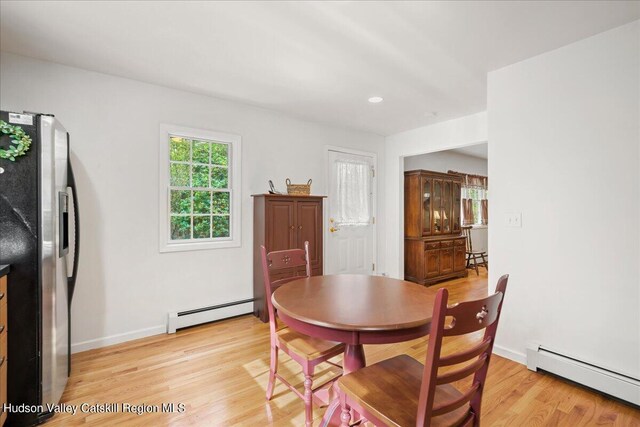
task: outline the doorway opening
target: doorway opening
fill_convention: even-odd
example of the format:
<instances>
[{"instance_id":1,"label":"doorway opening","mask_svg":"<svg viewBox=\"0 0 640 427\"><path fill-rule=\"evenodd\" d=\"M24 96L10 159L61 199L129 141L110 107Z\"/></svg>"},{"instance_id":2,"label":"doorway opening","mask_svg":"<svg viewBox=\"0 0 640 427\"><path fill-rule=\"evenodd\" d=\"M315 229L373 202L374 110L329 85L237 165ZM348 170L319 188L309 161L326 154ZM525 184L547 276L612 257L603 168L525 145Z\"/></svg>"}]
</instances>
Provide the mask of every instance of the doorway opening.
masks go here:
<instances>
[{"instance_id":1,"label":"doorway opening","mask_svg":"<svg viewBox=\"0 0 640 427\"><path fill-rule=\"evenodd\" d=\"M489 260L488 231L489 222L488 211L489 196L488 187L488 146L486 142L465 147L404 157L404 213L404 279L427 285L465 276L470 273L474 275L487 273Z\"/></svg>"}]
</instances>

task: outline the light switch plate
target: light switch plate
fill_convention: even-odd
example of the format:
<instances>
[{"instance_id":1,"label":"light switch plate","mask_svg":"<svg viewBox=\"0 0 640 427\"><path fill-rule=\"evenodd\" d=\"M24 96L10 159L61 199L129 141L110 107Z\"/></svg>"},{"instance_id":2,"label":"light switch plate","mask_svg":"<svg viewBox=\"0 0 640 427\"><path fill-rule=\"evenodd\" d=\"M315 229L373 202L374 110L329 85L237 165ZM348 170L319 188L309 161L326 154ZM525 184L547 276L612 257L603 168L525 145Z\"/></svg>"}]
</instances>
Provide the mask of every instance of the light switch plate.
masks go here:
<instances>
[{"instance_id":1,"label":"light switch plate","mask_svg":"<svg viewBox=\"0 0 640 427\"><path fill-rule=\"evenodd\" d=\"M516 228L522 227L522 214L519 212L510 212L505 214L505 224L509 227L518 227Z\"/></svg>"}]
</instances>

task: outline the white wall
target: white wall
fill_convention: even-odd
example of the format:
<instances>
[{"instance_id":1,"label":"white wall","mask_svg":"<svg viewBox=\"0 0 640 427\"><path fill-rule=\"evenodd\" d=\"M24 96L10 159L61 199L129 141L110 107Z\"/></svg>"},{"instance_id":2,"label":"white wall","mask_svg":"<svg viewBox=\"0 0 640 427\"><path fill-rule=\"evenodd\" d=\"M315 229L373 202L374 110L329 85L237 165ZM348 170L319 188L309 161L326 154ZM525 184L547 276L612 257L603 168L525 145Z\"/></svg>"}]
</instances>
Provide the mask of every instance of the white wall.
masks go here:
<instances>
[{"instance_id":1,"label":"white wall","mask_svg":"<svg viewBox=\"0 0 640 427\"><path fill-rule=\"evenodd\" d=\"M422 169L446 173L450 170L472 174L487 176L488 170L488 163L487 159L471 156L450 150L443 151L413 156L404 157L404 171Z\"/></svg>"},{"instance_id":2,"label":"white wall","mask_svg":"<svg viewBox=\"0 0 640 427\"><path fill-rule=\"evenodd\" d=\"M446 173L450 170L472 174L487 176L488 170L487 159L467 155L450 150L442 151L414 156L409 156L404 158L404 171L420 169ZM471 236L474 250L481 251L479 250L488 251L488 228L485 226L475 226L471 231Z\"/></svg>"},{"instance_id":3,"label":"white wall","mask_svg":"<svg viewBox=\"0 0 640 427\"><path fill-rule=\"evenodd\" d=\"M3 110L53 112L71 133L71 156L78 182L82 226L79 277L72 308L72 339L75 351L164 331L168 311L216 304L252 297L252 194L266 191L268 178L284 190L284 180L289 176L295 183L313 179L312 193L325 194L324 146L328 144L375 152L382 158L383 138L376 135L333 128L303 121L255 107L3 53L0 57L0 105ZM242 248L159 254L158 249L158 152L160 122L239 134L243 137L242 170ZM379 182L384 182L383 168L378 169ZM379 206L384 206L384 195L379 191ZM384 238L379 238L379 247L384 248Z\"/></svg>"},{"instance_id":4,"label":"white wall","mask_svg":"<svg viewBox=\"0 0 640 427\"><path fill-rule=\"evenodd\" d=\"M640 377L640 71L640 20L491 73L488 86L489 168L491 191L490 217L495 219L488 235L492 254L491 283L495 283L499 274L511 273L497 344L522 359L527 342L537 342L555 350L634 377ZM508 228L500 220L506 212L522 212L522 228Z\"/></svg>"},{"instance_id":5,"label":"white wall","mask_svg":"<svg viewBox=\"0 0 640 427\"><path fill-rule=\"evenodd\" d=\"M404 157L473 145L487 141L487 131L486 112L476 114L423 127L389 136L385 138L385 183L384 190L386 199L385 220L385 252L386 271L391 277L403 278L404 271L403 237L404 233L402 212L404 192L403 187Z\"/></svg>"}]
</instances>

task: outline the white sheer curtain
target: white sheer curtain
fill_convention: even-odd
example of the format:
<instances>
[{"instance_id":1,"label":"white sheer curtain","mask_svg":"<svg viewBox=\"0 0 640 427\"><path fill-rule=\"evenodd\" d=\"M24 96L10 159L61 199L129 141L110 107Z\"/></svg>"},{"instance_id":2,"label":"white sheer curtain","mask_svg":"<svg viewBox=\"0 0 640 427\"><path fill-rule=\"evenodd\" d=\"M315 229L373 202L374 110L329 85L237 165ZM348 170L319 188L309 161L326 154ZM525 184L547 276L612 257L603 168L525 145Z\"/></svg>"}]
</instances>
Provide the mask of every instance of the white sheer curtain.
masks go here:
<instances>
[{"instance_id":1,"label":"white sheer curtain","mask_svg":"<svg viewBox=\"0 0 640 427\"><path fill-rule=\"evenodd\" d=\"M335 178L337 203L334 204L334 210L331 215L337 225L350 226L366 225L371 222L371 184L370 171L371 166L367 163L353 160L341 160L335 160Z\"/></svg>"}]
</instances>

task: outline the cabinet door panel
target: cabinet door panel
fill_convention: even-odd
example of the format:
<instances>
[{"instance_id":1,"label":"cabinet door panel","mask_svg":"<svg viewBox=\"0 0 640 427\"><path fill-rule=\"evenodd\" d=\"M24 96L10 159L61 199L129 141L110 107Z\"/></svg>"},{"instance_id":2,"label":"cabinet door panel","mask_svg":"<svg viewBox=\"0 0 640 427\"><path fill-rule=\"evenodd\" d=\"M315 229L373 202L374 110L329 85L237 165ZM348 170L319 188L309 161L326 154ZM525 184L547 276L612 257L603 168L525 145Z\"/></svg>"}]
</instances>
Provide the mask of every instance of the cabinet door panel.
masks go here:
<instances>
[{"instance_id":1,"label":"cabinet door panel","mask_svg":"<svg viewBox=\"0 0 640 427\"><path fill-rule=\"evenodd\" d=\"M455 246L454 253L454 271L464 271L466 267L466 251L465 246Z\"/></svg>"},{"instance_id":2,"label":"cabinet door panel","mask_svg":"<svg viewBox=\"0 0 640 427\"><path fill-rule=\"evenodd\" d=\"M267 201L266 247L267 252L290 249L296 247L295 243L294 216L294 201Z\"/></svg>"},{"instance_id":3,"label":"cabinet door panel","mask_svg":"<svg viewBox=\"0 0 640 427\"><path fill-rule=\"evenodd\" d=\"M440 250L426 250L425 253L425 274L426 278L437 277L440 273Z\"/></svg>"},{"instance_id":4,"label":"cabinet door panel","mask_svg":"<svg viewBox=\"0 0 640 427\"><path fill-rule=\"evenodd\" d=\"M453 220L453 232L456 233L460 232L461 228L461 184L457 182L453 182L453 210L452 214Z\"/></svg>"},{"instance_id":5,"label":"cabinet door panel","mask_svg":"<svg viewBox=\"0 0 640 427\"><path fill-rule=\"evenodd\" d=\"M433 206L432 233L436 234L440 234L443 232L442 223L442 217L441 213L442 209L442 180L433 180L433 202L432 200Z\"/></svg>"},{"instance_id":6,"label":"cabinet door panel","mask_svg":"<svg viewBox=\"0 0 640 427\"><path fill-rule=\"evenodd\" d=\"M451 233L452 229L452 182L447 180L443 181L442 196L442 209L441 213L443 226L442 227L443 233Z\"/></svg>"},{"instance_id":7,"label":"cabinet door panel","mask_svg":"<svg viewBox=\"0 0 640 427\"><path fill-rule=\"evenodd\" d=\"M296 247L304 249L304 242L309 241L310 261L312 265L316 265L320 263L322 251L322 205L317 201L308 202L298 201L296 211L297 216L296 227L297 240Z\"/></svg>"},{"instance_id":8,"label":"cabinet door panel","mask_svg":"<svg viewBox=\"0 0 640 427\"><path fill-rule=\"evenodd\" d=\"M432 220L431 215L432 182L431 178L422 178L421 197L422 203L421 207L421 211L422 235L427 236L431 234L431 224Z\"/></svg>"},{"instance_id":9,"label":"cabinet door panel","mask_svg":"<svg viewBox=\"0 0 640 427\"><path fill-rule=\"evenodd\" d=\"M440 273L443 274L451 273L453 270L453 248L447 249L441 249L440 254Z\"/></svg>"}]
</instances>

